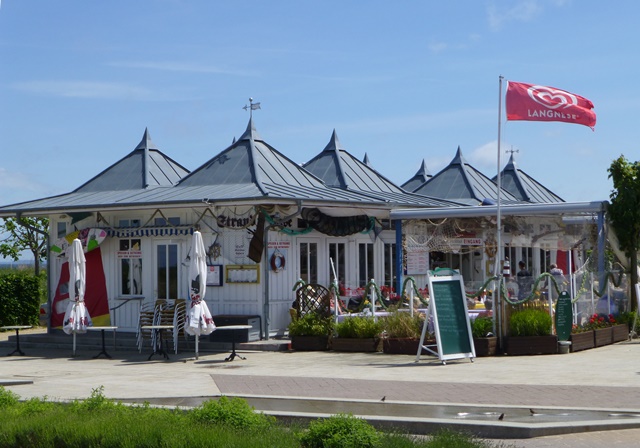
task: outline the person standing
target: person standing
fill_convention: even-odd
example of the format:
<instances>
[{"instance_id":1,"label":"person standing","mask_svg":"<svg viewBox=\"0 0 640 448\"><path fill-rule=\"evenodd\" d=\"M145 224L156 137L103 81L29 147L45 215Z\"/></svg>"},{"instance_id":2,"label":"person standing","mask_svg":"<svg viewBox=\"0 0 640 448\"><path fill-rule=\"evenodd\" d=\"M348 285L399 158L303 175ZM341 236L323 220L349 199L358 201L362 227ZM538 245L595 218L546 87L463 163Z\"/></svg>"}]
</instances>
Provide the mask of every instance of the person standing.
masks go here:
<instances>
[{"instance_id":1,"label":"person standing","mask_svg":"<svg viewBox=\"0 0 640 448\"><path fill-rule=\"evenodd\" d=\"M558 265L552 263L550 266L549 274L551 274L555 280L558 289L562 292L565 288L567 281L562 270L556 266ZM558 293L552 281L549 281L548 283L550 295L554 302L558 299Z\"/></svg>"},{"instance_id":2,"label":"person standing","mask_svg":"<svg viewBox=\"0 0 640 448\"><path fill-rule=\"evenodd\" d=\"M525 299L529 295L531 291L531 283L532 277L530 271L527 270L524 262L520 261L518 264L519 266L519 270L516 275L516 279L518 287L518 300L521 301Z\"/></svg>"}]
</instances>

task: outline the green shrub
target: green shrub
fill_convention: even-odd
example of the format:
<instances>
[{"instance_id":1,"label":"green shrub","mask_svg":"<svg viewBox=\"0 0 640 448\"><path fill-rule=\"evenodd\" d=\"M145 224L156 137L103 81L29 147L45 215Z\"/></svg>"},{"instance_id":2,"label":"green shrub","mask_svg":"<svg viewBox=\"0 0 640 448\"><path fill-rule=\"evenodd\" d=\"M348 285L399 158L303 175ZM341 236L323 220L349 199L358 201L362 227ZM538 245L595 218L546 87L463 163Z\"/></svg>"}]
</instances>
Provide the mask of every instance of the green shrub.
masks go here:
<instances>
[{"instance_id":1,"label":"green shrub","mask_svg":"<svg viewBox=\"0 0 640 448\"><path fill-rule=\"evenodd\" d=\"M309 426L308 431L301 436L301 445L305 448L372 448L377 446L381 438L379 432L363 419L357 418L350 414L339 414L325 419L319 419L312 422Z\"/></svg>"},{"instance_id":2,"label":"green shrub","mask_svg":"<svg viewBox=\"0 0 640 448\"><path fill-rule=\"evenodd\" d=\"M78 400L74 401L72 408L79 412L92 411L100 409L102 410L107 409L112 409L118 405L110 399L104 396L104 386L100 386L92 390L90 397L84 400Z\"/></svg>"},{"instance_id":3,"label":"green shrub","mask_svg":"<svg viewBox=\"0 0 640 448\"><path fill-rule=\"evenodd\" d=\"M288 328L290 336L327 336L332 332L334 324L333 317L323 317L317 313L313 312L308 312L303 316L291 322Z\"/></svg>"},{"instance_id":4,"label":"green shrub","mask_svg":"<svg viewBox=\"0 0 640 448\"><path fill-rule=\"evenodd\" d=\"M0 276L0 326L15 325L38 325L39 321L39 307L41 300L41 278L35 276L31 273L27 271L13 271L10 273Z\"/></svg>"},{"instance_id":5,"label":"green shrub","mask_svg":"<svg viewBox=\"0 0 640 448\"><path fill-rule=\"evenodd\" d=\"M246 400L236 397L230 398L223 396L218 400L208 400L192 410L189 414L190 418L199 423L212 424L220 424L229 425L237 429L256 431L266 429L275 425L275 417L255 412L254 408L249 405Z\"/></svg>"},{"instance_id":6,"label":"green shrub","mask_svg":"<svg viewBox=\"0 0 640 448\"><path fill-rule=\"evenodd\" d=\"M510 336L544 336L552 334L552 319L548 312L541 309L530 308L514 312L511 316L509 321L510 327Z\"/></svg>"},{"instance_id":7,"label":"green shrub","mask_svg":"<svg viewBox=\"0 0 640 448\"><path fill-rule=\"evenodd\" d=\"M367 316L355 316L351 317L347 317L341 322L336 325L336 332L339 338L372 338L379 337L382 330L382 322L371 317Z\"/></svg>"},{"instance_id":8,"label":"green shrub","mask_svg":"<svg viewBox=\"0 0 640 448\"><path fill-rule=\"evenodd\" d=\"M19 400L19 396L13 392L4 388L3 386L0 386L0 408L8 408L16 405Z\"/></svg>"},{"instance_id":9,"label":"green shrub","mask_svg":"<svg viewBox=\"0 0 640 448\"><path fill-rule=\"evenodd\" d=\"M409 311L405 312L396 310L393 311L382 319L382 324L387 337L392 338L413 338L417 339L421 337L422 324L424 321L422 317L416 312L412 317Z\"/></svg>"},{"instance_id":10,"label":"green shrub","mask_svg":"<svg viewBox=\"0 0 640 448\"><path fill-rule=\"evenodd\" d=\"M475 338L485 338L489 334L493 335L493 319L490 317L476 317L471 323L472 336Z\"/></svg>"}]
</instances>

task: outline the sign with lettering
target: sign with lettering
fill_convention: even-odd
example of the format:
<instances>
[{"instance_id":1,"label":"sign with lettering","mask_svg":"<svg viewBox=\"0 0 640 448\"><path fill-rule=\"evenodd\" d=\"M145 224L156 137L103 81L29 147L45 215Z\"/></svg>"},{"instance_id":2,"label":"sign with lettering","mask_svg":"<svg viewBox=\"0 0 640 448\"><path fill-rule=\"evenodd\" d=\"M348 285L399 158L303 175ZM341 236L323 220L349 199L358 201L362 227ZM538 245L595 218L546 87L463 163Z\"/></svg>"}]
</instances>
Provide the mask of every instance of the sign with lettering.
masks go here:
<instances>
[{"instance_id":1,"label":"sign with lettering","mask_svg":"<svg viewBox=\"0 0 640 448\"><path fill-rule=\"evenodd\" d=\"M567 291L563 291L559 296L556 304L555 315L555 319L556 333L559 341L568 341L570 337L573 323L573 306L571 302L571 297Z\"/></svg>"},{"instance_id":2,"label":"sign with lettering","mask_svg":"<svg viewBox=\"0 0 640 448\"><path fill-rule=\"evenodd\" d=\"M428 316L432 319L436 338L437 353L425 346L424 348L437 355L444 365L448 359L475 358L475 351L468 312L466 298L462 276L458 274L441 276L437 276L430 272L428 278L430 297ZM424 339L427 325L424 325L419 346L423 347ZM418 353L416 363L421 355Z\"/></svg>"}]
</instances>

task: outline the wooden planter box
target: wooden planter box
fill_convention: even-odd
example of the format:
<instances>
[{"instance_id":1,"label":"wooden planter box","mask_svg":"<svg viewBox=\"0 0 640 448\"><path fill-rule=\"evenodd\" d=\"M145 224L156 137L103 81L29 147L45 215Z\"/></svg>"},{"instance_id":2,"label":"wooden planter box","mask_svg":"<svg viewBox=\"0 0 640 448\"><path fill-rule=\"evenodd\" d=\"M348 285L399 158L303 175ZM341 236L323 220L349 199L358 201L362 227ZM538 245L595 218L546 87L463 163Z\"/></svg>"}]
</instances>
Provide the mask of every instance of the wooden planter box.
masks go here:
<instances>
[{"instance_id":1,"label":"wooden planter box","mask_svg":"<svg viewBox=\"0 0 640 448\"><path fill-rule=\"evenodd\" d=\"M594 339L595 347L601 347L599 346L609 345L613 343L613 334L612 327L608 327L606 328L600 328L594 330Z\"/></svg>"},{"instance_id":2,"label":"wooden planter box","mask_svg":"<svg viewBox=\"0 0 640 448\"><path fill-rule=\"evenodd\" d=\"M556 354L558 351L558 345L557 336L553 335L547 336L533 336L511 337L506 338L506 353L509 355L514 355L516 356L527 355Z\"/></svg>"},{"instance_id":3,"label":"wooden planter box","mask_svg":"<svg viewBox=\"0 0 640 448\"><path fill-rule=\"evenodd\" d=\"M480 357L495 356L497 351L497 337L487 337L483 338L473 338L474 345L476 357Z\"/></svg>"},{"instance_id":4,"label":"wooden planter box","mask_svg":"<svg viewBox=\"0 0 640 448\"><path fill-rule=\"evenodd\" d=\"M382 351L382 340L379 338L338 338L340 337L331 339L331 350L346 352L375 352Z\"/></svg>"},{"instance_id":5,"label":"wooden planter box","mask_svg":"<svg viewBox=\"0 0 640 448\"><path fill-rule=\"evenodd\" d=\"M573 352L589 349L595 348L595 343L593 330L580 333L571 334L570 337L571 344L570 351Z\"/></svg>"},{"instance_id":6,"label":"wooden planter box","mask_svg":"<svg viewBox=\"0 0 640 448\"><path fill-rule=\"evenodd\" d=\"M321 351L328 350L329 340L329 336L291 336L291 347L293 350L304 351Z\"/></svg>"},{"instance_id":7,"label":"wooden planter box","mask_svg":"<svg viewBox=\"0 0 640 448\"><path fill-rule=\"evenodd\" d=\"M629 339L629 328L628 324L620 324L612 326L612 337L613 343L624 341Z\"/></svg>"},{"instance_id":8,"label":"wooden planter box","mask_svg":"<svg viewBox=\"0 0 640 448\"><path fill-rule=\"evenodd\" d=\"M405 338L385 338L383 341L383 352L387 354L399 354L416 355L419 344L419 339ZM431 345L436 343L436 341L425 341L423 345ZM422 350L422 354L432 354L423 350ZM433 351L437 351L437 347L432 347Z\"/></svg>"}]
</instances>

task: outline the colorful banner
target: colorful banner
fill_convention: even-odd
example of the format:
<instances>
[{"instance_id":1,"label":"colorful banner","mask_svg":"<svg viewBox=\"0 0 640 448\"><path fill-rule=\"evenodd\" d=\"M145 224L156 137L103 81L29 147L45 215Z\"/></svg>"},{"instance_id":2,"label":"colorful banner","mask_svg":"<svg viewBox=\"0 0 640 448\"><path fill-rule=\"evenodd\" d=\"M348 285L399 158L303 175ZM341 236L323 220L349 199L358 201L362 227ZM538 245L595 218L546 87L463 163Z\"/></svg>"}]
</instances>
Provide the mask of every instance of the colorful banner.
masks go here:
<instances>
[{"instance_id":1,"label":"colorful banner","mask_svg":"<svg viewBox=\"0 0 640 448\"><path fill-rule=\"evenodd\" d=\"M86 264L86 287L84 299L88 312L94 325L99 326L110 325L110 319L107 290L100 248L99 247L85 254ZM51 327L61 329L63 325L63 321L66 309L69 302L69 263L65 262L62 266L59 280L54 297L51 312Z\"/></svg>"},{"instance_id":2,"label":"colorful banner","mask_svg":"<svg viewBox=\"0 0 640 448\"><path fill-rule=\"evenodd\" d=\"M507 120L544 121L557 121L584 125L593 129L596 123L596 113L592 110L594 106L592 102L585 98L557 88L509 81L506 96L506 106Z\"/></svg>"}]
</instances>

